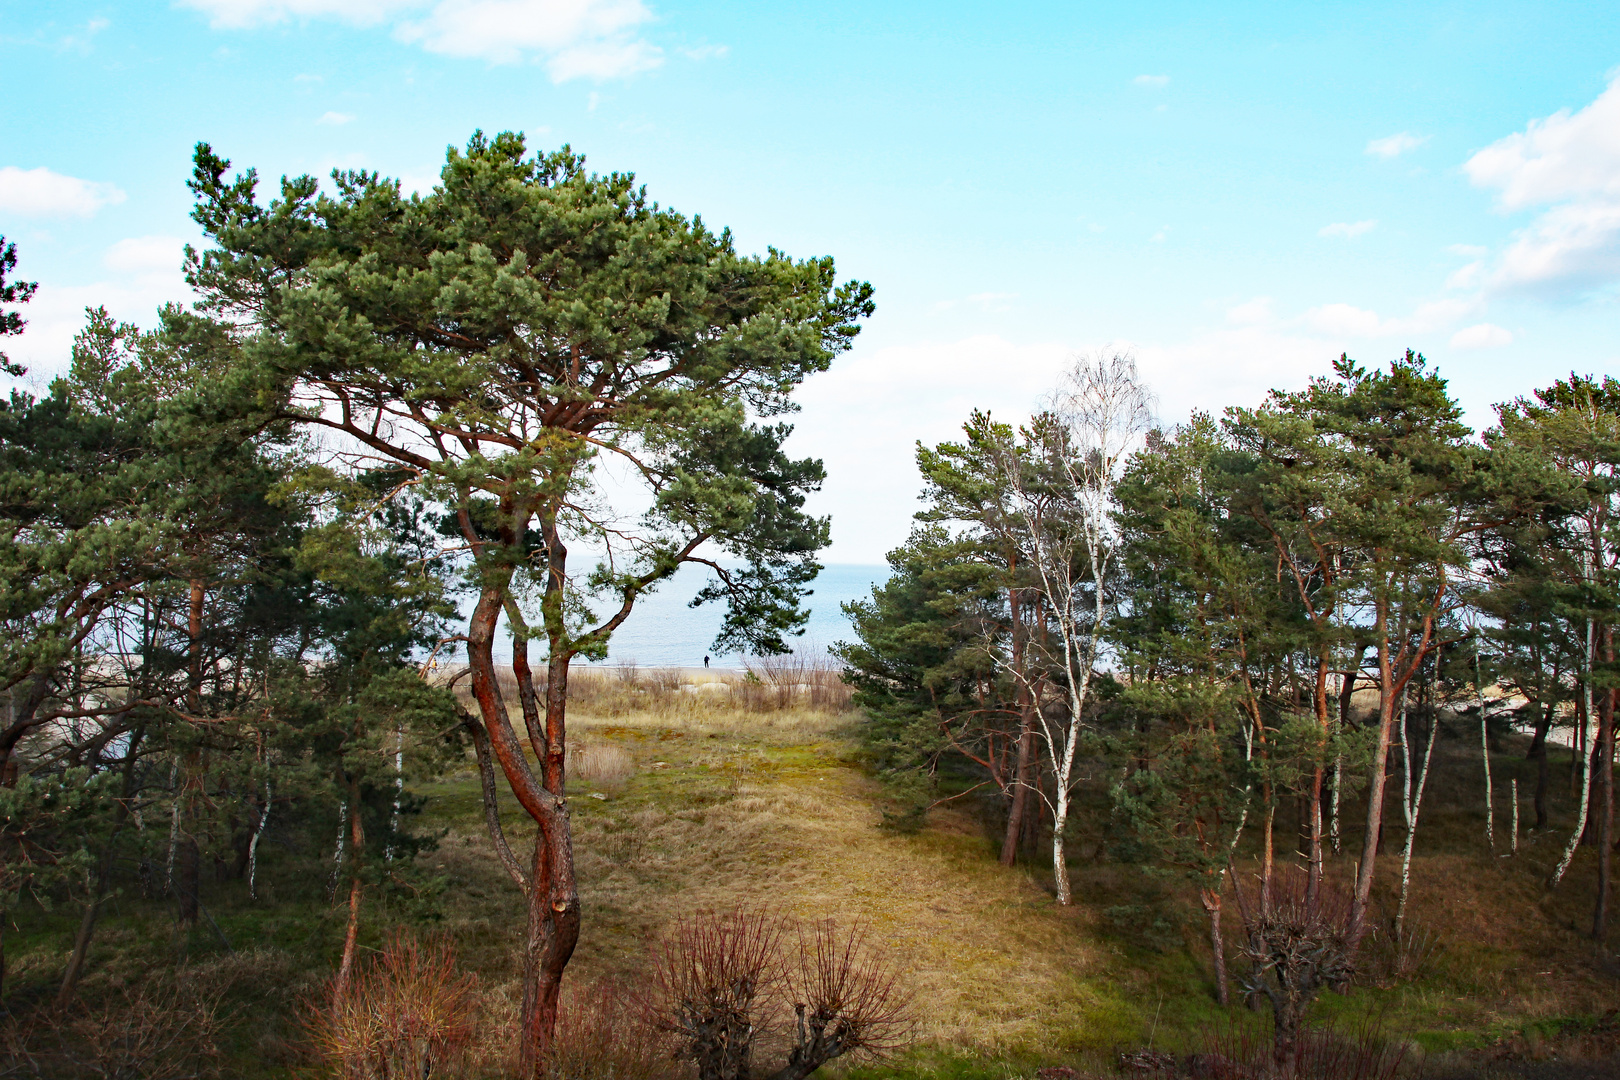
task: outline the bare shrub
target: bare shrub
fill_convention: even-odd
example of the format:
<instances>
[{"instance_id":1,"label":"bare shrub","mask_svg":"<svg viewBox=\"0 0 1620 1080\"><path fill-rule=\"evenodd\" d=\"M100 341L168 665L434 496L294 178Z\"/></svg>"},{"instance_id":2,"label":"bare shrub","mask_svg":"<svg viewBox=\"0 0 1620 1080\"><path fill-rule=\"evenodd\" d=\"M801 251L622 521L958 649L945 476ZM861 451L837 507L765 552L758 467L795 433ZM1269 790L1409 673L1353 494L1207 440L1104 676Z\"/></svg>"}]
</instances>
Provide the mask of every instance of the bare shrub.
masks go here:
<instances>
[{"instance_id":1,"label":"bare shrub","mask_svg":"<svg viewBox=\"0 0 1620 1080\"><path fill-rule=\"evenodd\" d=\"M557 1026L544 1067L543 1080L658 1080L671 1074L672 1053L668 1038L646 1022L634 998L620 985L608 980L573 988L565 987L559 1006Z\"/></svg>"},{"instance_id":2,"label":"bare shrub","mask_svg":"<svg viewBox=\"0 0 1620 1080\"><path fill-rule=\"evenodd\" d=\"M1378 1024L1372 1021L1345 1035L1330 1027L1301 1027L1287 1057L1277 1058L1274 1042L1253 1024L1236 1023L1210 1037L1207 1052L1189 1056L1183 1063L1182 1073L1207 1080L1396 1080L1406 1060L1406 1045L1386 1040Z\"/></svg>"},{"instance_id":3,"label":"bare shrub","mask_svg":"<svg viewBox=\"0 0 1620 1080\"><path fill-rule=\"evenodd\" d=\"M1237 891L1246 935L1240 951L1250 962L1251 970L1241 981L1247 993L1264 996L1272 1006L1274 1055L1279 1063L1292 1059L1306 1012L1322 988L1347 984L1354 973L1353 946L1350 939L1350 897L1323 882L1314 898L1310 894L1307 875L1295 867L1274 875L1269 899L1258 888L1246 899L1240 884Z\"/></svg>"},{"instance_id":4,"label":"bare shrub","mask_svg":"<svg viewBox=\"0 0 1620 1080\"><path fill-rule=\"evenodd\" d=\"M0 1076L138 1080L202 1080L220 1075L218 995L178 981L154 986L149 983L123 991L111 999L90 1006L79 1002L44 1008L21 1017L8 1015L0 1026Z\"/></svg>"},{"instance_id":5,"label":"bare shrub","mask_svg":"<svg viewBox=\"0 0 1620 1080\"><path fill-rule=\"evenodd\" d=\"M335 982L329 983L323 999L309 1013L306 1023L316 1054L343 1080L397 1080L464 1075L470 1067L469 1050L475 1031L477 976L457 971L453 947L443 940L425 944L402 932L352 978L345 992L339 993Z\"/></svg>"},{"instance_id":6,"label":"bare shrub","mask_svg":"<svg viewBox=\"0 0 1620 1080\"><path fill-rule=\"evenodd\" d=\"M1444 942L1436 927L1419 923L1407 914L1400 934L1381 935L1362 946L1364 975L1378 985L1390 986L1413 981L1444 949Z\"/></svg>"},{"instance_id":7,"label":"bare shrub","mask_svg":"<svg viewBox=\"0 0 1620 1080\"><path fill-rule=\"evenodd\" d=\"M849 1054L881 1055L909 1043L913 1029L909 997L898 989L892 966L871 946L863 927L842 934L831 921L794 933L796 956L784 957L785 923L762 912L697 917L684 923L663 950L644 1007L651 1022L675 1040L677 1056L695 1062L700 1080L749 1080L755 1043L784 1016L784 1005L791 1003L786 1062L769 1080L802 1080L828 1061Z\"/></svg>"},{"instance_id":8,"label":"bare shrub","mask_svg":"<svg viewBox=\"0 0 1620 1080\"><path fill-rule=\"evenodd\" d=\"M658 957L645 1006L651 1024L673 1037L677 1044L677 1056L694 1061L700 1080L750 1080L753 1044L768 1018L761 1015L783 975L780 953L781 922L762 912L737 912L726 915L699 915L683 921Z\"/></svg>"},{"instance_id":9,"label":"bare shrub","mask_svg":"<svg viewBox=\"0 0 1620 1080\"><path fill-rule=\"evenodd\" d=\"M893 968L870 946L865 928L859 925L843 935L829 919L808 933L800 930L797 971L790 976L794 1015L793 1041L786 1065L775 1074L774 1080L801 1080L831 1059L858 1052L868 1056L881 1056L910 1043L914 1029L909 996L898 988Z\"/></svg>"},{"instance_id":10,"label":"bare shrub","mask_svg":"<svg viewBox=\"0 0 1620 1080\"><path fill-rule=\"evenodd\" d=\"M757 712L784 710L798 706L829 712L845 712L852 706L853 689L843 680L841 667L826 657L818 658L807 652L775 657L758 658L746 663L743 693L745 708Z\"/></svg>"}]
</instances>

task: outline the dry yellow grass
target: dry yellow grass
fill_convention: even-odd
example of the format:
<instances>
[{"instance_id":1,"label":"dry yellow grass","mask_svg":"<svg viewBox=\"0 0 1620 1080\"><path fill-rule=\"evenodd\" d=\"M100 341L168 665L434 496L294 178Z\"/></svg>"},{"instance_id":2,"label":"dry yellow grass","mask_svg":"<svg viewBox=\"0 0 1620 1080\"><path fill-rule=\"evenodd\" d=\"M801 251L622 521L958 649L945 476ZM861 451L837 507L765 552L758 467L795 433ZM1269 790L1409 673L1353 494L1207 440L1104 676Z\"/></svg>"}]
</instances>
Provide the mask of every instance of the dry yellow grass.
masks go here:
<instances>
[{"instance_id":1,"label":"dry yellow grass","mask_svg":"<svg viewBox=\"0 0 1620 1080\"><path fill-rule=\"evenodd\" d=\"M883 832L872 783L849 759L850 745L835 714L797 710L759 714L711 707L705 710L571 717L571 739L594 755L612 746L635 765L620 793L592 799L590 777L576 776L582 791L574 796L575 855L586 922L570 976L585 981L606 975L634 979L652 942L678 918L696 911L765 907L799 919L867 923L875 940L891 950L905 987L916 996L922 1039L987 1051L1006 1051L1072 1028L1097 995L1087 984L1100 976L1103 955L1076 930L1081 913L1058 910L1047 892L1022 873L1005 871L985 856L977 824L942 812L922 837ZM467 821L441 852L446 868L459 877L474 874L508 899L500 912L461 910L512 942L522 930L515 890L502 884L486 839Z\"/></svg>"}]
</instances>

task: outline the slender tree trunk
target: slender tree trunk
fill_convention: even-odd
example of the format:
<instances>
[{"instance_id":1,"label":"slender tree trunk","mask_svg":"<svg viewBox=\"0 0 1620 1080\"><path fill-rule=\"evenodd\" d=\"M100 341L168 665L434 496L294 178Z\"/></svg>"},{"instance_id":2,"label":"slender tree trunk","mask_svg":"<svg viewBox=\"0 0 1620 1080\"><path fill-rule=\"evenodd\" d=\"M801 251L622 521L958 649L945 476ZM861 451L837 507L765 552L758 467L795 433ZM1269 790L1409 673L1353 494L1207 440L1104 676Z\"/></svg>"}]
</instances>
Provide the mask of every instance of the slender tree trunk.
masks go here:
<instances>
[{"instance_id":1,"label":"slender tree trunk","mask_svg":"<svg viewBox=\"0 0 1620 1080\"><path fill-rule=\"evenodd\" d=\"M57 997L57 1003L60 1007L72 1000L87 958L95 927L103 901L104 882L98 869L96 881L93 886L94 892L82 915L68 963Z\"/></svg>"},{"instance_id":2,"label":"slender tree trunk","mask_svg":"<svg viewBox=\"0 0 1620 1080\"><path fill-rule=\"evenodd\" d=\"M1062 828L1056 823L1067 810L1066 800L1060 794L1058 807L1054 814L1053 855L1056 898L1060 905L1067 906L1072 903L1072 892L1066 863L1065 842Z\"/></svg>"},{"instance_id":3,"label":"slender tree trunk","mask_svg":"<svg viewBox=\"0 0 1620 1080\"><path fill-rule=\"evenodd\" d=\"M199 918L200 895L200 869L201 855L199 846L195 838L187 834L182 834L178 848L177 869L178 884L176 893L181 923L188 928L195 926Z\"/></svg>"},{"instance_id":4,"label":"slender tree trunk","mask_svg":"<svg viewBox=\"0 0 1620 1080\"><path fill-rule=\"evenodd\" d=\"M1409 774L1407 782L1412 794L1404 803L1407 831L1402 858L1401 883L1394 932L1397 944L1403 943L1404 921L1408 903L1411 864L1422 799L1429 771L1438 727L1438 708L1431 710L1430 725L1420 772L1415 787L1411 786ZM1401 719L1403 752L1408 774L1411 768L1411 756L1407 748L1406 712L1403 706Z\"/></svg>"},{"instance_id":5,"label":"slender tree trunk","mask_svg":"<svg viewBox=\"0 0 1620 1080\"><path fill-rule=\"evenodd\" d=\"M1324 646L1319 656L1313 689L1313 709L1317 720L1320 743L1315 756L1307 794L1308 859L1307 904L1314 911L1319 896L1323 870L1323 821L1324 753L1331 735L1331 724L1328 699L1328 679L1331 663L1329 650Z\"/></svg>"},{"instance_id":6,"label":"slender tree trunk","mask_svg":"<svg viewBox=\"0 0 1620 1080\"><path fill-rule=\"evenodd\" d=\"M1223 1007L1229 1006L1228 982L1222 928L1222 900L1224 871L1217 878L1216 887L1200 889L1200 898L1209 920L1217 1004Z\"/></svg>"},{"instance_id":7,"label":"slender tree trunk","mask_svg":"<svg viewBox=\"0 0 1620 1080\"><path fill-rule=\"evenodd\" d=\"M256 885L256 863L257 849L266 826L272 803L272 792L271 781L267 772L265 780L264 805L260 813L248 847L248 859L247 878L250 899L257 900Z\"/></svg>"},{"instance_id":8,"label":"slender tree trunk","mask_svg":"<svg viewBox=\"0 0 1620 1080\"><path fill-rule=\"evenodd\" d=\"M1011 866L1016 863L1019 841L1029 802L1029 772L1034 753L1035 735L1029 682L1025 665L1025 634L1023 630L1020 590L1015 587L1009 590L1012 655L1012 665L1016 682L1016 695L1020 726L1008 820L1000 855L1001 865ZM1016 573L1017 562L1015 557L1009 560L1009 573Z\"/></svg>"},{"instance_id":9,"label":"slender tree trunk","mask_svg":"<svg viewBox=\"0 0 1620 1080\"><path fill-rule=\"evenodd\" d=\"M128 820L135 792L135 762L144 731L138 728L131 732L122 769L122 791L114 812L113 825L92 880L92 891L75 938L73 948L57 998L57 1006L64 1006L72 999L85 966L100 912L110 888L116 846L120 833Z\"/></svg>"},{"instance_id":10,"label":"slender tree trunk","mask_svg":"<svg viewBox=\"0 0 1620 1080\"><path fill-rule=\"evenodd\" d=\"M1485 820L1485 835L1488 850L1494 854L1494 803L1488 727L1488 717L1487 704L1483 689L1482 677L1477 645L1475 651L1476 683L1477 698L1480 714L1481 747L1484 776Z\"/></svg>"},{"instance_id":11,"label":"slender tree trunk","mask_svg":"<svg viewBox=\"0 0 1620 1080\"><path fill-rule=\"evenodd\" d=\"M1614 830L1614 779L1613 766L1615 742L1614 690L1605 688L1601 693L1597 755L1598 810L1597 821L1598 880L1592 934L1598 942L1603 943L1607 937ZM1604 627L1604 661L1612 664L1614 657L1612 628Z\"/></svg>"},{"instance_id":12,"label":"slender tree trunk","mask_svg":"<svg viewBox=\"0 0 1620 1080\"><path fill-rule=\"evenodd\" d=\"M1000 854L1000 863L1005 866L1015 865L1021 836L1025 831L1025 819L1028 815L1035 734L1030 708L1027 702L1020 702L1020 732L1017 745L1014 784L1006 831Z\"/></svg>"},{"instance_id":13,"label":"slender tree trunk","mask_svg":"<svg viewBox=\"0 0 1620 1080\"><path fill-rule=\"evenodd\" d=\"M346 852L349 829L349 804L346 796L339 806L339 825L334 849L333 864L327 889L327 899L329 903L335 901L342 876L342 870Z\"/></svg>"},{"instance_id":14,"label":"slender tree trunk","mask_svg":"<svg viewBox=\"0 0 1620 1080\"><path fill-rule=\"evenodd\" d=\"M1585 752L1578 750L1575 756L1581 764L1581 783L1577 822L1562 856L1552 876L1549 887L1556 888L1561 882L1586 831L1590 804L1592 770L1590 758ZM1588 617L1587 624L1585 669L1582 688L1582 703L1584 707L1584 719L1577 733L1583 745L1590 745L1591 739L1590 731L1594 696L1592 680L1595 640L1595 623Z\"/></svg>"},{"instance_id":15,"label":"slender tree trunk","mask_svg":"<svg viewBox=\"0 0 1620 1080\"><path fill-rule=\"evenodd\" d=\"M1510 782L1511 786L1512 802L1511 829L1511 853L1516 856L1518 852L1519 840L1519 807L1518 784L1517 778L1513 778Z\"/></svg>"},{"instance_id":16,"label":"slender tree trunk","mask_svg":"<svg viewBox=\"0 0 1620 1080\"><path fill-rule=\"evenodd\" d=\"M1263 828L1262 861L1260 896L1260 906L1262 914L1269 915L1271 908L1271 898L1274 864L1274 833L1275 805L1271 797L1270 786L1268 782L1265 794L1267 805Z\"/></svg>"},{"instance_id":17,"label":"slender tree trunk","mask_svg":"<svg viewBox=\"0 0 1620 1080\"><path fill-rule=\"evenodd\" d=\"M1548 701L1543 710L1543 718L1537 729L1532 745L1531 751L1537 763L1537 784L1534 798L1535 818L1534 828L1538 831L1547 827L1548 819L1547 800L1549 777L1548 735L1555 716L1555 704Z\"/></svg>"},{"instance_id":18,"label":"slender tree trunk","mask_svg":"<svg viewBox=\"0 0 1620 1080\"><path fill-rule=\"evenodd\" d=\"M350 881L347 924L339 969L334 984L334 997L340 999L345 996L352 974L356 952L361 902L363 889L362 878L364 842L363 817L359 800L358 778L350 778L347 783L346 799L348 807L350 854Z\"/></svg>"},{"instance_id":19,"label":"slender tree trunk","mask_svg":"<svg viewBox=\"0 0 1620 1080\"><path fill-rule=\"evenodd\" d=\"M166 861L165 888L171 896L176 893L175 869L177 852L180 834L181 806L181 792L179 784L180 761L177 755L171 765L170 785L171 797L171 809Z\"/></svg>"},{"instance_id":20,"label":"slender tree trunk","mask_svg":"<svg viewBox=\"0 0 1620 1080\"><path fill-rule=\"evenodd\" d=\"M204 669L202 643L205 592L202 581L194 580L190 583L188 615L188 678L187 705L193 716L201 713ZM189 833L184 837L177 869L179 874L178 890L182 920L188 927L196 926L200 893L201 853L195 836ZM183 819L198 785L206 786L205 763L199 750L188 752L186 768L182 770L181 794L178 815Z\"/></svg>"},{"instance_id":21,"label":"slender tree trunk","mask_svg":"<svg viewBox=\"0 0 1620 1080\"><path fill-rule=\"evenodd\" d=\"M1395 688L1387 638L1381 637L1378 646L1380 674L1380 698L1377 739L1370 771L1367 814L1361 862L1358 870L1350 917L1349 938L1353 952L1365 930L1365 918L1374 881L1375 868L1382 834L1386 773L1398 694Z\"/></svg>"}]
</instances>

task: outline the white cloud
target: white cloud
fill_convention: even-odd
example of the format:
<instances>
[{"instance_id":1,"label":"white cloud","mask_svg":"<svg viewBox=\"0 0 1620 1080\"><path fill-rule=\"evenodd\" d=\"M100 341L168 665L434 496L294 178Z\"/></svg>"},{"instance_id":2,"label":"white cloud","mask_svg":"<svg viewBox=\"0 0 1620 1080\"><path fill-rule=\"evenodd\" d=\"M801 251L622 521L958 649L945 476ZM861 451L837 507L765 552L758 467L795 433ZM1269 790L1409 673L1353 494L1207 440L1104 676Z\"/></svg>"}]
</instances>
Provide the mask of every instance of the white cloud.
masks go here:
<instances>
[{"instance_id":1,"label":"white cloud","mask_svg":"<svg viewBox=\"0 0 1620 1080\"><path fill-rule=\"evenodd\" d=\"M680 49L680 54L694 61L704 61L712 59L722 59L729 55L729 46L723 45L703 45Z\"/></svg>"},{"instance_id":2,"label":"white cloud","mask_svg":"<svg viewBox=\"0 0 1620 1080\"><path fill-rule=\"evenodd\" d=\"M1365 149L1366 154L1386 159L1392 159L1427 142L1430 136L1415 136L1407 132L1401 132L1394 135L1370 140Z\"/></svg>"},{"instance_id":3,"label":"white cloud","mask_svg":"<svg viewBox=\"0 0 1620 1080\"><path fill-rule=\"evenodd\" d=\"M114 243L103 256L103 264L109 269L120 273L177 275L182 263L185 240L171 236L155 235L151 236L127 238Z\"/></svg>"},{"instance_id":4,"label":"white cloud","mask_svg":"<svg viewBox=\"0 0 1620 1080\"><path fill-rule=\"evenodd\" d=\"M1028 417L1070 356L1108 346L1133 350L1145 379L1158 398L1160 420L1168 426L1185 420L1194 408L1219 414L1226 405L1259 405L1272 388L1301 389L1344 351L1371 367L1399 356L1403 347L1430 348L1433 334L1450 334L1475 305L1453 299L1425 304L1403 317L1389 318L1348 305L1330 305L1301 314L1276 314L1271 298L1260 295L1226 310L1224 321L1179 339L1104 342L1083 340L1016 342L994 334L857 349L803 385L791 453L824 459L831 481L813 500L810 510L832 515L835 546L830 561L875 563L906 537L919 504L912 497L920 487L914 463L915 445L960 437L960 427L974 408L988 409L998 419L1014 423Z\"/></svg>"},{"instance_id":5,"label":"white cloud","mask_svg":"<svg viewBox=\"0 0 1620 1080\"><path fill-rule=\"evenodd\" d=\"M663 58L661 49L636 37L636 31L654 17L641 0L179 0L183 5L205 13L215 28L245 29L295 20L331 19L357 26L391 25L395 38L437 54L504 64L530 59L543 59L552 80L560 82L579 77L599 79L625 76L660 65ZM704 55L724 55L724 46Z\"/></svg>"},{"instance_id":6,"label":"white cloud","mask_svg":"<svg viewBox=\"0 0 1620 1080\"><path fill-rule=\"evenodd\" d=\"M1169 75L1155 75L1144 74L1136 76L1133 80L1134 85L1158 88L1166 86L1170 80Z\"/></svg>"},{"instance_id":7,"label":"white cloud","mask_svg":"<svg viewBox=\"0 0 1620 1080\"><path fill-rule=\"evenodd\" d=\"M215 28L242 29L274 24L296 19L333 18L356 25L374 25L402 11L421 6L420 0L179 0L179 5L203 12Z\"/></svg>"},{"instance_id":8,"label":"white cloud","mask_svg":"<svg viewBox=\"0 0 1620 1080\"><path fill-rule=\"evenodd\" d=\"M1378 224L1374 218L1350 223L1334 223L1324 226L1318 231L1318 235L1324 237L1333 237L1354 238L1362 235L1372 230Z\"/></svg>"},{"instance_id":9,"label":"white cloud","mask_svg":"<svg viewBox=\"0 0 1620 1080\"><path fill-rule=\"evenodd\" d=\"M1301 324L1317 332L1337 338L1360 339L1382 339L1428 335L1443 330L1479 308L1477 299L1447 299L1420 304L1409 316L1382 318L1374 311L1343 303L1326 304L1309 309L1298 319Z\"/></svg>"},{"instance_id":10,"label":"white cloud","mask_svg":"<svg viewBox=\"0 0 1620 1080\"><path fill-rule=\"evenodd\" d=\"M558 82L575 74L600 77L632 73L660 63L661 54L654 46L629 39L628 33L652 17L640 0L440 0L423 20L401 24L395 33L401 40L417 42L430 52L500 63L512 63L533 52L552 55L552 78Z\"/></svg>"},{"instance_id":11,"label":"white cloud","mask_svg":"<svg viewBox=\"0 0 1620 1080\"><path fill-rule=\"evenodd\" d=\"M1486 263L1479 258L1466 264L1447 277L1446 288L1464 290L1477 288L1481 283L1485 270Z\"/></svg>"},{"instance_id":12,"label":"white cloud","mask_svg":"<svg viewBox=\"0 0 1620 1080\"><path fill-rule=\"evenodd\" d=\"M1259 296L1229 309L1226 313L1226 321L1231 324L1246 326L1271 324L1277 320L1273 309L1273 298L1266 296Z\"/></svg>"},{"instance_id":13,"label":"white cloud","mask_svg":"<svg viewBox=\"0 0 1620 1080\"><path fill-rule=\"evenodd\" d=\"M1491 282L1497 288L1579 293L1620 279L1620 78L1618 74L1599 97L1577 113L1564 110L1530 122L1523 131L1509 135L1475 153L1463 166L1475 186L1497 189L1498 207L1505 211L1539 211L1503 254Z\"/></svg>"},{"instance_id":14,"label":"white cloud","mask_svg":"<svg viewBox=\"0 0 1620 1080\"><path fill-rule=\"evenodd\" d=\"M1149 242L1154 243L1162 243L1166 241L1171 230L1170 226L1164 225L1149 238Z\"/></svg>"},{"instance_id":15,"label":"white cloud","mask_svg":"<svg viewBox=\"0 0 1620 1080\"><path fill-rule=\"evenodd\" d=\"M334 111L327 111L315 121L318 125L337 126L345 125L357 119L354 114L345 113Z\"/></svg>"},{"instance_id":16,"label":"white cloud","mask_svg":"<svg viewBox=\"0 0 1620 1080\"><path fill-rule=\"evenodd\" d=\"M662 50L645 42L637 41L593 42L565 50L548 61L545 67L553 82L561 83L581 76L598 80L627 76L658 67L663 63Z\"/></svg>"},{"instance_id":17,"label":"white cloud","mask_svg":"<svg viewBox=\"0 0 1620 1080\"><path fill-rule=\"evenodd\" d=\"M0 211L27 217L89 217L105 205L120 203L125 200L125 193L111 184L85 180L57 173L43 167L25 170L12 166L0 167Z\"/></svg>"},{"instance_id":18,"label":"white cloud","mask_svg":"<svg viewBox=\"0 0 1620 1080\"><path fill-rule=\"evenodd\" d=\"M1312 308L1303 316L1306 326L1321 333L1339 337L1366 338L1381 336L1384 324L1376 312L1359 308L1343 303L1333 303Z\"/></svg>"},{"instance_id":19,"label":"white cloud","mask_svg":"<svg viewBox=\"0 0 1620 1080\"><path fill-rule=\"evenodd\" d=\"M1450 339L1450 345L1455 348L1462 349L1494 348L1509 345L1514 339L1512 332L1502 327L1489 323L1480 323L1457 331Z\"/></svg>"}]
</instances>

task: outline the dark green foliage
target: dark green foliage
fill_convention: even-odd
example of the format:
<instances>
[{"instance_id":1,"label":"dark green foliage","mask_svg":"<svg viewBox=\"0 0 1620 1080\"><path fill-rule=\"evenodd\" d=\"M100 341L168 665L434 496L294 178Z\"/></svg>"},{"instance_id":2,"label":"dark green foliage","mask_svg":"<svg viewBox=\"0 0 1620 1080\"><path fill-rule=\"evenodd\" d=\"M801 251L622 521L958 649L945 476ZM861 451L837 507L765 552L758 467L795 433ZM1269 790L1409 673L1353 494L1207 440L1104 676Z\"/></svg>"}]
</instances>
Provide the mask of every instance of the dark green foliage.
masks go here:
<instances>
[{"instance_id":1,"label":"dark green foliage","mask_svg":"<svg viewBox=\"0 0 1620 1080\"><path fill-rule=\"evenodd\" d=\"M37 283L15 281L13 277L17 261L15 243L7 243L4 236L0 234L0 304L12 308L30 301L37 288ZM0 308L0 337L13 336L21 333L26 325L19 312ZM15 378L20 377L26 373L25 369L9 360L4 353L0 351L0 372Z\"/></svg>"}]
</instances>

